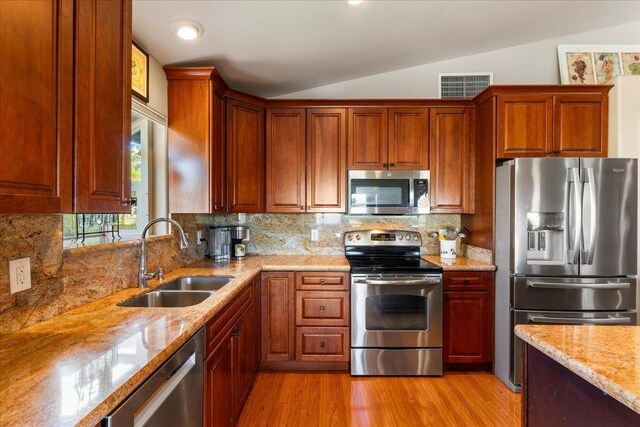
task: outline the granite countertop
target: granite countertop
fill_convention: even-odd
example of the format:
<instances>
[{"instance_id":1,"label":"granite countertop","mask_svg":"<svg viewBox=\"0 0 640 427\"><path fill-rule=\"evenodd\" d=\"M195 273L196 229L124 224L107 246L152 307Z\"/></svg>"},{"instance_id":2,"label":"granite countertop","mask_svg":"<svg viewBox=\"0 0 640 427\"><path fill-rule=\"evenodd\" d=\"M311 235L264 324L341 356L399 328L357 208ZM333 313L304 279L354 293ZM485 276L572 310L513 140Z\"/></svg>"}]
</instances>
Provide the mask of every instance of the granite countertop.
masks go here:
<instances>
[{"instance_id":1,"label":"granite countertop","mask_svg":"<svg viewBox=\"0 0 640 427\"><path fill-rule=\"evenodd\" d=\"M476 260L464 257L458 257L452 260L444 259L437 255L431 255L427 256L423 256L422 258L443 268L444 271L495 271L496 267L492 264L488 264L481 261Z\"/></svg>"},{"instance_id":2,"label":"granite countertop","mask_svg":"<svg viewBox=\"0 0 640 427\"><path fill-rule=\"evenodd\" d=\"M230 275L235 277L231 282L202 303L194 306L181 308L139 308L117 307L118 303L148 290L129 288L14 333L0 336L0 426L58 426L65 425L94 426L121 402L227 303L244 289L260 271L349 271L349 264L344 256L250 256L243 260L217 265L205 260L168 273L164 281L186 276ZM149 281L149 288L160 286L160 281Z\"/></svg>"},{"instance_id":3,"label":"granite countertop","mask_svg":"<svg viewBox=\"0 0 640 427\"><path fill-rule=\"evenodd\" d=\"M640 413L640 326L587 326L565 325L519 325L514 329L517 336L563 366L628 407L637 413Z\"/></svg>"}]
</instances>

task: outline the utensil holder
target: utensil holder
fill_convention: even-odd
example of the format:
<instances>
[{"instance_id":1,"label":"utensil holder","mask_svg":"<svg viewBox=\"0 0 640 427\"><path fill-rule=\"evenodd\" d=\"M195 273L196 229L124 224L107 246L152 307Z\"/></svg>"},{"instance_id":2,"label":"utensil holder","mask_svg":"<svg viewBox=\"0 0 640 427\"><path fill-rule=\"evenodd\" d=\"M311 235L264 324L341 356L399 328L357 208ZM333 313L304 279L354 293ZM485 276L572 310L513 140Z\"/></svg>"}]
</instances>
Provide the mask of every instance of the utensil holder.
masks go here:
<instances>
[{"instance_id":1,"label":"utensil holder","mask_svg":"<svg viewBox=\"0 0 640 427\"><path fill-rule=\"evenodd\" d=\"M440 257L448 259L456 259L456 240L440 240Z\"/></svg>"}]
</instances>

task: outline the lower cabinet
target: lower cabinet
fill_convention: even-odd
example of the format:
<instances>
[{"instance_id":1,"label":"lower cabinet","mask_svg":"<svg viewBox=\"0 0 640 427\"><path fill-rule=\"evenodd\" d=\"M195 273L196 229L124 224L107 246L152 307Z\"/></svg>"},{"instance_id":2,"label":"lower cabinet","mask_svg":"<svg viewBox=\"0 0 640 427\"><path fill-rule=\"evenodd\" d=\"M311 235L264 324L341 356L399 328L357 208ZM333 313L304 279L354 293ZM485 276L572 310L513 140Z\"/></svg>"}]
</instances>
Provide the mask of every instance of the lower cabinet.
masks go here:
<instances>
[{"instance_id":1,"label":"lower cabinet","mask_svg":"<svg viewBox=\"0 0 640 427\"><path fill-rule=\"evenodd\" d=\"M223 309L221 313L206 324L206 342L207 356L205 360L204 416L204 426L213 427L235 425L254 381L256 369L255 337L254 300L255 281Z\"/></svg>"},{"instance_id":2,"label":"lower cabinet","mask_svg":"<svg viewBox=\"0 0 640 427\"><path fill-rule=\"evenodd\" d=\"M494 272L444 272L443 350L443 356L446 369L475 369L482 368L487 369L492 361L493 335L493 302Z\"/></svg>"},{"instance_id":3,"label":"lower cabinet","mask_svg":"<svg viewBox=\"0 0 640 427\"><path fill-rule=\"evenodd\" d=\"M349 274L341 272L262 272L261 312L262 326L262 353L261 367L269 369L347 369L350 356L350 338L349 331L350 317Z\"/></svg>"}]
</instances>

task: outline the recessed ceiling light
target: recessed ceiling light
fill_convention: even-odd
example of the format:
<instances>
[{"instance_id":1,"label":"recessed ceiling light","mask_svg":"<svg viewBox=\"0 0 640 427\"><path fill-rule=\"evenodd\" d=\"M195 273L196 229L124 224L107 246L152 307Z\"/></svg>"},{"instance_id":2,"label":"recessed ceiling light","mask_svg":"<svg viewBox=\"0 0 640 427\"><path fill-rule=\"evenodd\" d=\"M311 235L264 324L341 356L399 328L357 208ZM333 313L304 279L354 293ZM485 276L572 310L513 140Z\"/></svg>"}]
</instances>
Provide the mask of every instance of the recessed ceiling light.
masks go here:
<instances>
[{"instance_id":1,"label":"recessed ceiling light","mask_svg":"<svg viewBox=\"0 0 640 427\"><path fill-rule=\"evenodd\" d=\"M179 20L172 23L171 27L174 33L180 38L184 40L193 40L199 37L204 33L204 29L203 25L196 21L192 20Z\"/></svg>"},{"instance_id":2,"label":"recessed ceiling light","mask_svg":"<svg viewBox=\"0 0 640 427\"><path fill-rule=\"evenodd\" d=\"M348 4L351 5L357 5L363 2L363 0L348 0Z\"/></svg>"}]
</instances>

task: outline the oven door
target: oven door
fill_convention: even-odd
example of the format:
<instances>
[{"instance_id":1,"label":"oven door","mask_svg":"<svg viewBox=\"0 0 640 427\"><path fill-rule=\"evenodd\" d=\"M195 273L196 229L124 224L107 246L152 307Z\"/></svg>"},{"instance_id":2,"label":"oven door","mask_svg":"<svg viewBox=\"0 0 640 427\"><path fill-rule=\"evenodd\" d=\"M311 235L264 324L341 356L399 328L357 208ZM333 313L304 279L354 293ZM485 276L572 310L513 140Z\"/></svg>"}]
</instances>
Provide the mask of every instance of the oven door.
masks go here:
<instances>
[{"instance_id":1,"label":"oven door","mask_svg":"<svg viewBox=\"0 0 640 427\"><path fill-rule=\"evenodd\" d=\"M400 275L394 276L374 275L352 275L351 335L352 339L352 347L365 348L421 348L442 346L442 310L443 306L442 283L442 275Z\"/></svg>"}]
</instances>

